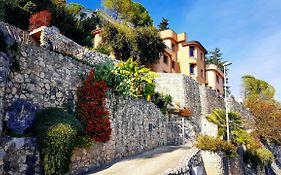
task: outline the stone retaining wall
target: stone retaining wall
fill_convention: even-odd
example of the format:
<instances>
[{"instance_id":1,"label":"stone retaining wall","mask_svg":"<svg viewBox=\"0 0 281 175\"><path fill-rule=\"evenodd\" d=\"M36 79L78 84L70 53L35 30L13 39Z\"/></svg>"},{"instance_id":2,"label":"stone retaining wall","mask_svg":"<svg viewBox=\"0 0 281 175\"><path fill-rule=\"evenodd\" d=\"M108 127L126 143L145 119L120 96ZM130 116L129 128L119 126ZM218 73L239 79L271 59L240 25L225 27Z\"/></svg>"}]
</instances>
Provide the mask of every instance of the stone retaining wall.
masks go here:
<instances>
[{"instance_id":1,"label":"stone retaining wall","mask_svg":"<svg viewBox=\"0 0 281 175\"><path fill-rule=\"evenodd\" d=\"M160 73L161 77L156 78L157 87L156 85L156 90L165 94L170 94L173 99L173 103L181 107L187 107L191 110L192 114L190 119L198 128L202 134L213 136L217 136L217 126L207 121L206 118L214 109L220 108L225 109L225 102L223 96L216 91L205 85L201 85L190 77L182 74L176 74ZM229 110L232 111L241 113L241 115L244 120L249 122L253 121L253 116L248 109L243 106L243 104L236 102L234 98L230 98L228 101ZM245 126L250 126L247 122Z\"/></svg>"},{"instance_id":2,"label":"stone retaining wall","mask_svg":"<svg viewBox=\"0 0 281 175\"><path fill-rule=\"evenodd\" d=\"M201 155L205 166L206 173L209 175L223 175L227 172L225 172L224 161L223 162L224 157L225 157L223 153L216 153L208 151L201 151Z\"/></svg>"},{"instance_id":3,"label":"stone retaining wall","mask_svg":"<svg viewBox=\"0 0 281 175\"><path fill-rule=\"evenodd\" d=\"M74 103L76 100L76 91L81 81L81 77L90 71L90 65L112 59L101 54L96 54L92 52L83 51L82 57L82 61L73 56L77 54L73 48L78 47L78 51L84 49L56 32L52 33L53 29L48 30L48 27L45 32L41 33L50 45L43 47L30 38L30 44L19 41L10 36L9 32L6 32L7 37L14 39L12 42L17 42L18 45L16 58L19 64L20 69L16 71L11 71L11 62L12 58L4 53L0 52L0 63L1 79L0 108L1 116L5 122L8 121L7 113L12 103L22 98L32 104L37 105L41 108L54 107L59 107L68 102ZM153 148L167 144L168 134L179 137L177 130L173 131L169 129L169 122L167 117L163 115L157 107L153 103L149 103L144 100L137 100L129 98L117 96L111 93L107 99L107 105L110 111L111 126L113 130L111 140L107 143L99 143L90 148L84 149L76 149L72 158L71 169L72 173L83 171L89 167L94 166L98 166L116 159L142 152ZM8 24L0 23L0 29L6 30L5 26L9 26ZM21 156L26 156L30 153L23 151ZM175 141L171 141L171 144L179 144ZM29 36L23 31L19 31L26 34L23 36ZM2 119L0 125L2 129ZM23 167L28 165L23 163ZM14 171L20 173L21 170ZM11 158L16 158L16 155Z\"/></svg>"},{"instance_id":4,"label":"stone retaining wall","mask_svg":"<svg viewBox=\"0 0 281 175\"><path fill-rule=\"evenodd\" d=\"M0 137L0 174L3 175L9 174L10 175L27 175L42 174L40 170L39 157L39 152L36 146L35 139L33 138L18 138L4 137Z\"/></svg>"},{"instance_id":5,"label":"stone retaining wall","mask_svg":"<svg viewBox=\"0 0 281 175\"><path fill-rule=\"evenodd\" d=\"M155 105L144 100L136 100L111 94L108 98L107 105L111 112L112 138L109 142L104 144L100 143L88 149L76 149L72 158L72 173L81 172L91 166L98 166L116 159L131 155L163 145L170 144L181 144L184 136L184 143L194 143L196 134L200 132L211 135L216 135L217 128L205 119L206 115L210 114L214 108L223 108L223 99L213 90L207 87L201 86L191 78L181 74L161 74L161 77L157 79L157 90L171 95L174 100L173 102L181 107L188 107L192 112L192 117L184 119L178 116L172 116L169 118L163 115ZM68 102L74 103L76 100L76 91L81 81L81 77L90 70L90 66L111 59L104 55L87 50L62 35L54 28L43 28L41 32L40 42L41 46L25 32L7 24L0 22L0 29L5 35L9 43L17 42L18 46L16 58L20 66L19 70L12 70L12 58L4 53L0 52L0 135L2 130L2 117L7 121L6 114L10 104L20 99L23 99L41 108L52 107L59 107ZM245 110L243 107L238 110Z\"/></svg>"},{"instance_id":6,"label":"stone retaining wall","mask_svg":"<svg viewBox=\"0 0 281 175\"><path fill-rule=\"evenodd\" d=\"M254 117L246 107L242 104L238 102L232 97L228 100L228 106L230 111L232 111L240 113L243 119L244 125L246 130L247 129L253 129L254 125Z\"/></svg>"},{"instance_id":7,"label":"stone retaining wall","mask_svg":"<svg viewBox=\"0 0 281 175\"><path fill-rule=\"evenodd\" d=\"M72 162L71 166L72 174L80 173L85 171L89 168L97 167L103 164L108 163L116 159L120 159L124 157L132 155L167 144L167 136L166 138L167 128L166 117L161 112L153 103L148 103L144 100L137 100L120 96L111 95L107 104L109 108L112 131L112 135L110 141L106 143L96 143L93 147L82 149L76 149L72 157Z\"/></svg>"}]
</instances>

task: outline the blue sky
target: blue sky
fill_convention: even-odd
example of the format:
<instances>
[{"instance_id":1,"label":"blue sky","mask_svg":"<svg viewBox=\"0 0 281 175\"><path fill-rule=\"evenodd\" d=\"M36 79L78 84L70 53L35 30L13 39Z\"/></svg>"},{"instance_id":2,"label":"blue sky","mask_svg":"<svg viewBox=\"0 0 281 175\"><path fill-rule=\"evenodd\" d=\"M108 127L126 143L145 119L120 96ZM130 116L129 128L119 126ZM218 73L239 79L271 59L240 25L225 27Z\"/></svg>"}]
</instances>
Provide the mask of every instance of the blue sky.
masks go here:
<instances>
[{"instance_id":1,"label":"blue sky","mask_svg":"<svg viewBox=\"0 0 281 175\"><path fill-rule=\"evenodd\" d=\"M240 98L241 81L241 77L246 74L250 74L260 79L265 80L271 84L276 88L276 99L281 100L281 0L135 0L145 6L154 20L155 26L160 22L162 17L169 18L170 28L179 33L183 31L187 33L188 40L199 40L208 50L212 50L216 47L219 47L223 53L223 57L233 63L230 68L230 82L232 93L236 98ZM82 4L87 7L93 9L101 8L101 0L69 0L69 2L76 2Z\"/></svg>"}]
</instances>

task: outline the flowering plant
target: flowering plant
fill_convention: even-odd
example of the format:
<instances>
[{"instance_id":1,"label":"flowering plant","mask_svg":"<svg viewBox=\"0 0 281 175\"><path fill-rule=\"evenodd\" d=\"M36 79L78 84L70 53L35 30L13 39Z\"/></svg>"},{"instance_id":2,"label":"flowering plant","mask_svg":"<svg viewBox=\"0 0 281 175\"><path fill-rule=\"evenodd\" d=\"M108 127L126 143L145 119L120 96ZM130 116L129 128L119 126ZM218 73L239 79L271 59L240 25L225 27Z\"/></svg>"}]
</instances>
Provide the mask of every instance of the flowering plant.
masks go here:
<instances>
[{"instance_id":1,"label":"flowering plant","mask_svg":"<svg viewBox=\"0 0 281 175\"><path fill-rule=\"evenodd\" d=\"M109 113L105 107L105 97L107 88L107 84L104 80L96 81L94 77L94 70L91 70L86 80L82 82L82 86L78 90L78 102L77 106L78 118L84 126L84 132L96 141L101 142L106 142L110 140L111 130L109 118Z\"/></svg>"}]
</instances>

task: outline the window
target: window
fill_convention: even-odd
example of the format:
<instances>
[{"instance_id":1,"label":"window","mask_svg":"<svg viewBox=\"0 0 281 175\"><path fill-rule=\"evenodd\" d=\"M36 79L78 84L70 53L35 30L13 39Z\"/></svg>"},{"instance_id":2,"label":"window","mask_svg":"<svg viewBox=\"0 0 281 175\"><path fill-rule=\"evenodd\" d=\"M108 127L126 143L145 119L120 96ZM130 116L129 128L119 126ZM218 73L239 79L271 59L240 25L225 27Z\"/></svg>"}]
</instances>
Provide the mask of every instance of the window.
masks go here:
<instances>
[{"instance_id":1,"label":"window","mask_svg":"<svg viewBox=\"0 0 281 175\"><path fill-rule=\"evenodd\" d=\"M194 57L194 46L190 46L190 57Z\"/></svg>"},{"instance_id":2,"label":"window","mask_svg":"<svg viewBox=\"0 0 281 175\"><path fill-rule=\"evenodd\" d=\"M201 71L201 78L204 78L204 72L202 68Z\"/></svg>"},{"instance_id":3,"label":"window","mask_svg":"<svg viewBox=\"0 0 281 175\"><path fill-rule=\"evenodd\" d=\"M173 42L172 47L172 51L176 51L176 47L174 46L176 46Z\"/></svg>"},{"instance_id":4,"label":"window","mask_svg":"<svg viewBox=\"0 0 281 175\"><path fill-rule=\"evenodd\" d=\"M175 61L172 61L172 68L175 68Z\"/></svg>"},{"instance_id":5,"label":"window","mask_svg":"<svg viewBox=\"0 0 281 175\"><path fill-rule=\"evenodd\" d=\"M166 64L168 64L168 56L164 55L163 62Z\"/></svg>"},{"instance_id":6,"label":"window","mask_svg":"<svg viewBox=\"0 0 281 175\"><path fill-rule=\"evenodd\" d=\"M203 60L203 53L201 53L201 60Z\"/></svg>"},{"instance_id":7,"label":"window","mask_svg":"<svg viewBox=\"0 0 281 175\"><path fill-rule=\"evenodd\" d=\"M163 73L168 73L165 71L163 71Z\"/></svg>"},{"instance_id":8,"label":"window","mask_svg":"<svg viewBox=\"0 0 281 175\"><path fill-rule=\"evenodd\" d=\"M194 72L195 64L190 64L190 74L194 74Z\"/></svg>"},{"instance_id":9,"label":"window","mask_svg":"<svg viewBox=\"0 0 281 175\"><path fill-rule=\"evenodd\" d=\"M220 82L219 77L220 76L216 75L216 82L219 83Z\"/></svg>"}]
</instances>

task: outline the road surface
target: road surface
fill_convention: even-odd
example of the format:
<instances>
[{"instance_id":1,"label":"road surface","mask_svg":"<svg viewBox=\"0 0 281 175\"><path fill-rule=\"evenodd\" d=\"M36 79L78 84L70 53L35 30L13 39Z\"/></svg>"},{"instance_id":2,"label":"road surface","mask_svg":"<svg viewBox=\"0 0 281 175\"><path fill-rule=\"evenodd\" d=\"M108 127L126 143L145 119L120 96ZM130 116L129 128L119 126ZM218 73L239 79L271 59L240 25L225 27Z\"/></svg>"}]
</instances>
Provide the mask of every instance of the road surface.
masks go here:
<instances>
[{"instance_id":1,"label":"road surface","mask_svg":"<svg viewBox=\"0 0 281 175\"><path fill-rule=\"evenodd\" d=\"M181 160L188 155L191 155L195 148L192 149L185 147L166 146L158 148L133 156L123 159L113 164L103 167L98 170L94 170L90 173L86 173L89 175L160 175L166 170L170 168L174 168L178 166Z\"/></svg>"}]
</instances>

